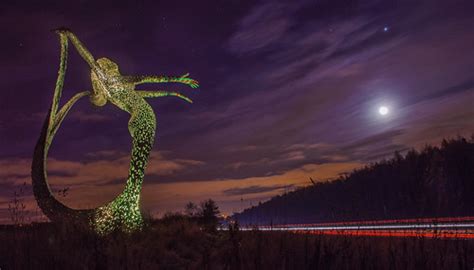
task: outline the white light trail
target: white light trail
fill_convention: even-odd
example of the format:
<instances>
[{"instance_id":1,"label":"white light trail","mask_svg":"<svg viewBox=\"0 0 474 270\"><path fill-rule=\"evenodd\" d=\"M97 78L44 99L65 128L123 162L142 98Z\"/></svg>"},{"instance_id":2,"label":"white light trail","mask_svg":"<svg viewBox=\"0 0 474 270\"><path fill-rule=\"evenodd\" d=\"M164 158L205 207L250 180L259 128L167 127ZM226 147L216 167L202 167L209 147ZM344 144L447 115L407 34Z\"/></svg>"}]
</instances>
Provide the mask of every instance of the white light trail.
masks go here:
<instances>
[{"instance_id":1,"label":"white light trail","mask_svg":"<svg viewBox=\"0 0 474 270\"><path fill-rule=\"evenodd\" d=\"M390 225L372 225L350 226L311 226L271 227L258 227L257 226L258 230L267 231L312 231L335 230L373 230L396 229L432 229L455 228L474 228L474 223L454 223L456 224L448 223L444 224L412 224ZM240 230L254 230L254 228L244 227Z\"/></svg>"}]
</instances>

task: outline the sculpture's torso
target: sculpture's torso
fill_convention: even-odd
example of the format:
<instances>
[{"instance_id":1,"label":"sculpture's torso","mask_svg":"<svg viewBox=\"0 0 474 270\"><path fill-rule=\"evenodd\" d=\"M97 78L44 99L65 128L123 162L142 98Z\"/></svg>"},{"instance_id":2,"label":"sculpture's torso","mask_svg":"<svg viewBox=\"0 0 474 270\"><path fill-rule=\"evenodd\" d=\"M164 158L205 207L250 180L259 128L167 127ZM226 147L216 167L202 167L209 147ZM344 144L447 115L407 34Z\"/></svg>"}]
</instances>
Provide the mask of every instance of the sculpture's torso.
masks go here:
<instances>
[{"instance_id":1,"label":"sculpture's torso","mask_svg":"<svg viewBox=\"0 0 474 270\"><path fill-rule=\"evenodd\" d=\"M98 230L103 231L107 231L110 227L114 227L116 222L121 222L130 229L141 224L142 220L139 210L140 191L149 154L152 148L154 141L156 126L156 118L152 108L134 89L134 84L125 81L124 77L120 75L117 65L111 61L105 58L97 59L100 69L95 71L91 71L91 78L93 90L91 101L99 106L103 106L109 101L119 108L127 112L131 115L128 125L129 131L133 139L132 144L132 152L128 177L124 191L114 200L105 206L98 209L95 225ZM106 219L102 217L111 217L111 219Z\"/></svg>"}]
</instances>

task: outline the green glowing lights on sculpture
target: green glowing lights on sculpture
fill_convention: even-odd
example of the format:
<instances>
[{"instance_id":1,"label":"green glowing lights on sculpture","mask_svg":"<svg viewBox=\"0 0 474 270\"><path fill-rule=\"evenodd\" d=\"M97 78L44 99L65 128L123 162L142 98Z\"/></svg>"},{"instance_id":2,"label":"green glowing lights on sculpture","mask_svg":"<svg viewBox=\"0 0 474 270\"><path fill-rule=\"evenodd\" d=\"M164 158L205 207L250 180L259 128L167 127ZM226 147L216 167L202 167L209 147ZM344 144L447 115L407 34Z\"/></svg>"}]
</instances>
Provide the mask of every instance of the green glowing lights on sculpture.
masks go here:
<instances>
[{"instance_id":1,"label":"green glowing lights on sculpture","mask_svg":"<svg viewBox=\"0 0 474 270\"><path fill-rule=\"evenodd\" d=\"M116 229L127 231L133 231L138 229L143 225L143 220L140 210L140 192L149 155L154 143L156 124L155 114L152 108L144 98L175 96L192 103L190 99L180 93L163 91L147 91L135 90L136 85L147 83L162 83L173 82L186 84L193 88L198 88L198 82L188 77L189 73L179 77L159 76L121 76L118 65L107 58L100 58L95 60L93 56L75 35L67 29L58 29L61 47L60 65L52 104L46 119L34 152L32 167L32 178L34 194L39 206L47 217L54 222L76 222L90 226L100 233L106 233ZM130 117L128 127L132 140L132 147L129 173L123 192L106 205L93 209L84 209L78 210L69 208L54 198L47 183L46 164L48 151L55 134L68 112L75 102L85 96L89 96L91 103L97 106L103 106L108 102L129 113ZM92 87L91 91L84 91L75 95L59 110L59 106L67 64L67 53L69 40L91 69L91 75Z\"/></svg>"}]
</instances>

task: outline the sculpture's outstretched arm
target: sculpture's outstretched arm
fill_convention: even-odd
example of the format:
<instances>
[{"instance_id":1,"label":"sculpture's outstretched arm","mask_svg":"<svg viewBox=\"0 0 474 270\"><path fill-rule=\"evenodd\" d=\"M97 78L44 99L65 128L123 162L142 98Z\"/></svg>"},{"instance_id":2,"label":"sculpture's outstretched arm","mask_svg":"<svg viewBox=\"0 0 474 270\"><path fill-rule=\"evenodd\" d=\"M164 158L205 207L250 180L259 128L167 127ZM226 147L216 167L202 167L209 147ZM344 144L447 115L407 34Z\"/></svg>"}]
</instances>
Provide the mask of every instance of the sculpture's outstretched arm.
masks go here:
<instances>
[{"instance_id":1,"label":"sculpture's outstretched arm","mask_svg":"<svg viewBox=\"0 0 474 270\"><path fill-rule=\"evenodd\" d=\"M192 88L196 88L199 87L199 83L195 80L188 77L190 73L188 73L179 77L163 76L153 76L155 75L147 76L124 76L125 80L129 82L134 83L135 85L147 83L162 83L173 82L182 83L188 85Z\"/></svg>"},{"instance_id":2,"label":"sculpture's outstretched arm","mask_svg":"<svg viewBox=\"0 0 474 270\"><path fill-rule=\"evenodd\" d=\"M72 43L78 52L81 56L87 63L94 72L98 75L100 74L100 69L97 64L93 56L92 55L82 42L78 39L76 35L66 28L60 28L55 30L61 37L65 36L70 39Z\"/></svg>"},{"instance_id":3,"label":"sculpture's outstretched arm","mask_svg":"<svg viewBox=\"0 0 474 270\"><path fill-rule=\"evenodd\" d=\"M147 91L137 90L137 93L144 98L152 98L170 96L175 96L180 98L190 103L193 103L193 101L189 98L177 92L159 91Z\"/></svg>"}]
</instances>

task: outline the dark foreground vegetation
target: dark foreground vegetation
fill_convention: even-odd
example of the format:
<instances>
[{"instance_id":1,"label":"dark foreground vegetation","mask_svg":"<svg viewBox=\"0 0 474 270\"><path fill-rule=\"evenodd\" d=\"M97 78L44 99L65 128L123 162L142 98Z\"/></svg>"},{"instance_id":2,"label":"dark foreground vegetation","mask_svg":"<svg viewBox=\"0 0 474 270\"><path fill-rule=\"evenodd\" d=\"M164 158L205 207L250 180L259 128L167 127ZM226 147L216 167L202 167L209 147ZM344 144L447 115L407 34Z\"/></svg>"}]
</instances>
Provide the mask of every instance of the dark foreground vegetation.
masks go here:
<instances>
[{"instance_id":1,"label":"dark foreground vegetation","mask_svg":"<svg viewBox=\"0 0 474 270\"><path fill-rule=\"evenodd\" d=\"M435 217L456 216L470 216L474 214L474 136L470 139L460 138L449 140L444 140L439 147L427 146L421 151L410 150L404 155L397 153L390 160L384 160L368 165L334 181L323 183L319 183L279 196L234 216L242 224L277 224L331 222L337 221Z\"/></svg>"},{"instance_id":2,"label":"dark foreground vegetation","mask_svg":"<svg viewBox=\"0 0 474 270\"><path fill-rule=\"evenodd\" d=\"M3 227L0 231L0 269L6 269L240 269L400 269L472 269L474 265L474 241L409 238L404 239L293 234L281 232L240 231L233 228L229 231L218 231L207 228L187 217L180 215L169 215L162 220L146 227L143 231L131 234L115 233L101 238L92 232L82 231L74 227L56 226L48 223L19 227Z\"/></svg>"}]
</instances>

